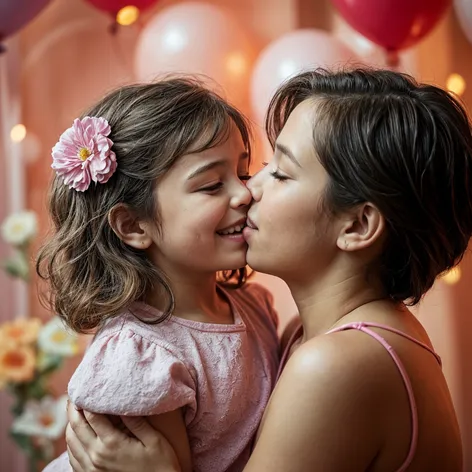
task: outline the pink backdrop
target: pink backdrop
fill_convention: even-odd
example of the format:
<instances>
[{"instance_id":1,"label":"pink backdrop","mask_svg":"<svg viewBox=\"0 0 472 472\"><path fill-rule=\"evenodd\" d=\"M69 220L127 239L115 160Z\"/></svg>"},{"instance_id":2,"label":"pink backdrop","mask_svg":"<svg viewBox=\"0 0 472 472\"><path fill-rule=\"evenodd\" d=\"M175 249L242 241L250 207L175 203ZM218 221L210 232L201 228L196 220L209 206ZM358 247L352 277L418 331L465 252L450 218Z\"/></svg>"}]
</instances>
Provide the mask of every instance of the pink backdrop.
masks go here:
<instances>
[{"instance_id":1,"label":"pink backdrop","mask_svg":"<svg viewBox=\"0 0 472 472\"><path fill-rule=\"evenodd\" d=\"M13 166L11 159L18 159L18 150L13 151L6 135L15 119L14 113L0 115L0 220L10 211L23 205L38 212L42 237L46 232L45 191L50 175L49 151L60 133L80 111L107 90L133 79L131 71L133 49L138 33L138 27L122 29L116 38L107 33L108 19L81 0L55 0L43 14L29 25L11 44L7 66L5 57L0 58L0 71L9 70L9 100L21 105L21 120L40 141L40 151L36 160ZM444 361L444 367L460 419L466 455L466 470L472 470L472 345L472 319L469 313L472 300L470 285L472 278L472 261L469 255L462 265L463 277L460 283L452 288L439 283L417 311ZM231 8L235 19L243 23L255 33L260 48L281 35L298 27L313 27L340 30L340 19L334 17L328 0L212 0L208 2ZM405 69L422 79L444 85L449 72L459 72L472 84L471 46L464 38L452 14L415 52L403 54ZM6 395L0 394L0 470L17 472L24 470L14 445L6 438L9 419ZM0 272L0 320L12 318L22 309L22 288L14 284ZM279 280L258 274L256 278L273 290L280 314L285 320L296 311L284 284ZM36 289L31 289L29 296L30 314L49 316L37 301ZM57 392L64 390L75 360L58 377L54 385ZM146 16L177 1L160 1ZM472 93L466 90L464 101L471 103ZM259 141L255 151L262 153L265 148ZM0 241L0 256L4 255L7 249ZM5 92L5 83L0 81L0 88Z\"/></svg>"}]
</instances>

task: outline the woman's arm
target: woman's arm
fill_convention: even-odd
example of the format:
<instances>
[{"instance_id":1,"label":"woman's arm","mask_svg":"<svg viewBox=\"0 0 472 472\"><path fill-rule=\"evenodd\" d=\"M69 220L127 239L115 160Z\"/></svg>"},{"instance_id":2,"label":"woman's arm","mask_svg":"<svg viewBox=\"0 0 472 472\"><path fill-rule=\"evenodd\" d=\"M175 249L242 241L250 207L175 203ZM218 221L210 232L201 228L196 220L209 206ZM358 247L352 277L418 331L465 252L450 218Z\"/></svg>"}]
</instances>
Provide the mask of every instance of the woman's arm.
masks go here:
<instances>
[{"instance_id":1,"label":"woman's arm","mask_svg":"<svg viewBox=\"0 0 472 472\"><path fill-rule=\"evenodd\" d=\"M123 423L133 435L132 437L116 428L106 416L76 410L74 406L70 405L68 411L69 423L66 434L70 462L74 472L94 472L99 470L103 472L133 472L137 470L168 472L191 472L191 454L185 427L180 410L152 417L122 417Z\"/></svg>"}]
</instances>

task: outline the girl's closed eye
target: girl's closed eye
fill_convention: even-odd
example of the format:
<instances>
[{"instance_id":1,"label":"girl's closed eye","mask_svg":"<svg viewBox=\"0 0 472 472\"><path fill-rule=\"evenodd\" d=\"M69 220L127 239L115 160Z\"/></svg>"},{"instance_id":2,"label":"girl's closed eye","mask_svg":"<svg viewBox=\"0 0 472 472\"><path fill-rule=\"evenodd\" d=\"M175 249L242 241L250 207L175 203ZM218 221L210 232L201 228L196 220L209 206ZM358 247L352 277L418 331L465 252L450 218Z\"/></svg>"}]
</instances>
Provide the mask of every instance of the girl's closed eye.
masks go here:
<instances>
[{"instance_id":1,"label":"girl's closed eye","mask_svg":"<svg viewBox=\"0 0 472 472\"><path fill-rule=\"evenodd\" d=\"M215 184L201 188L197 191L201 192L214 193L215 193L222 188L223 184L222 182L217 182Z\"/></svg>"}]
</instances>

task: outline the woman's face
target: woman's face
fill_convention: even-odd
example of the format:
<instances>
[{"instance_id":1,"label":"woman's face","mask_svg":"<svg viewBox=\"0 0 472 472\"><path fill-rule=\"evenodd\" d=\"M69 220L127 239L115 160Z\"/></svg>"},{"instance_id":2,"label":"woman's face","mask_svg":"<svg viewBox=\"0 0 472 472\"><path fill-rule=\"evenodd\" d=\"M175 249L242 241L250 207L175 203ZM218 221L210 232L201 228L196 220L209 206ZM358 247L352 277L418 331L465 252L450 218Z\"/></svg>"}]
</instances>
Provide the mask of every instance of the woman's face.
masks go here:
<instances>
[{"instance_id":1,"label":"woman's face","mask_svg":"<svg viewBox=\"0 0 472 472\"><path fill-rule=\"evenodd\" d=\"M294 109L277 139L273 159L247 183L254 200L248 214L247 227L243 230L248 245L247 262L253 269L288 279L310 276L327 265L336 253L336 220L333 216L328 217L322 207L322 199L328 180L328 176L315 153L312 134L317 132L317 106L311 101L305 101Z\"/></svg>"}]
</instances>

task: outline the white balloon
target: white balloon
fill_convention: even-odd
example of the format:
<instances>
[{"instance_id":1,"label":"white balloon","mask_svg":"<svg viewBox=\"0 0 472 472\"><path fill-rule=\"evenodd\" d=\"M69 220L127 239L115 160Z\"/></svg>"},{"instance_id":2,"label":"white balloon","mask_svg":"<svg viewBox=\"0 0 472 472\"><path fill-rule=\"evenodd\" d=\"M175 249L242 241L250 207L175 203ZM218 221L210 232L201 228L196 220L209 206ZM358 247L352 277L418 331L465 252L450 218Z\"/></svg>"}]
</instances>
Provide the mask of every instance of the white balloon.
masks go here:
<instances>
[{"instance_id":1,"label":"white balloon","mask_svg":"<svg viewBox=\"0 0 472 472\"><path fill-rule=\"evenodd\" d=\"M229 99L239 106L247 104L249 82L253 63L256 56L254 42L235 20L221 8L210 4L185 2L163 9L150 19L140 34L135 53L135 74L141 81L153 80L160 75L173 72L178 72L207 75L223 88ZM218 85L207 84L220 91Z\"/></svg>"},{"instance_id":2,"label":"white balloon","mask_svg":"<svg viewBox=\"0 0 472 472\"><path fill-rule=\"evenodd\" d=\"M367 66L386 68L386 53L382 48L360 34L346 22L339 15L334 15L333 22L332 34L359 56L360 61Z\"/></svg>"},{"instance_id":3,"label":"white balloon","mask_svg":"<svg viewBox=\"0 0 472 472\"><path fill-rule=\"evenodd\" d=\"M454 0L454 6L456 15L464 33L470 42L472 43L472 0Z\"/></svg>"},{"instance_id":4,"label":"white balloon","mask_svg":"<svg viewBox=\"0 0 472 472\"><path fill-rule=\"evenodd\" d=\"M319 67L334 68L345 65L352 61L358 64L359 58L351 50L335 37L324 31L313 29L300 29L292 32L281 37L270 44L261 53L255 65L251 83L251 101L257 124L262 124L270 100L277 89L284 81L302 71Z\"/></svg>"}]
</instances>

